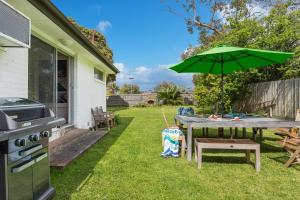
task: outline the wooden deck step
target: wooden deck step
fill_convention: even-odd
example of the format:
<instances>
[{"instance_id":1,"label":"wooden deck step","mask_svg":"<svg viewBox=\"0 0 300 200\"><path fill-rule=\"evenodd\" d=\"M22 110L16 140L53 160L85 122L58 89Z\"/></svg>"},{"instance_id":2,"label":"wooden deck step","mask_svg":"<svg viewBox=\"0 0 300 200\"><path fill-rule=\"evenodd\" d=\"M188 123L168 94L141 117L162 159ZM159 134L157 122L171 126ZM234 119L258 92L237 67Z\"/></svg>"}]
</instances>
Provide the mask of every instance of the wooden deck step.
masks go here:
<instances>
[{"instance_id":1,"label":"wooden deck step","mask_svg":"<svg viewBox=\"0 0 300 200\"><path fill-rule=\"evenodd\" d=\"M50 142L49 146L50 158L50 166L53 167L57 168L62 169L65 167L75 159L82 154L91 147L107 133L107 130L91 131L84 129L74 129L68 132L69 133L61 137L51 142Z\"/></svg>"}]
</instances>

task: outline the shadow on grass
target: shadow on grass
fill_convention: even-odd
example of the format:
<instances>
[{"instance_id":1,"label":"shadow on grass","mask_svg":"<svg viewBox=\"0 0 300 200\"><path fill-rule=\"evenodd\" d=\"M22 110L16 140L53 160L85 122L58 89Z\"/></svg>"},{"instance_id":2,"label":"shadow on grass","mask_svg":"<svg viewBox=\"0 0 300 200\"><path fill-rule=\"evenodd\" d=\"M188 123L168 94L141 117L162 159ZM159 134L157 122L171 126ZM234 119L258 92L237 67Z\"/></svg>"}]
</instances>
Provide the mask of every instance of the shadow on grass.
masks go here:
<instances>
[{"instance_id":1,"label":"shadow on grass","mask_svg":"<svg viewBox=\"0 0 300 200\"><path fill-rule=\"evenodd\" d=\"M126 110L130 108L129 106L115 106L117 107L113 106L109 106L111 107L107 107L107 110L111 112L118 112L116 111Z\"/></svg>"},{"instance_id":2,"label":"shadow on grass","mask_svg":"<svg viewBox=\"0 0 300 200\"><path fill-rule=\"evenodd\" d=\"M283 164L283 165L288 161L290 157L289 157L287 152L286 151L286 155L282 156L270 157L269 158L275 161ZM296 169L294 170L300 171L300 165L298 164L293 164L288 168ZM283 167L285 167L284 165Z\"/></svg>"},{"instance_id":3,"label":"shadow on grass","mask_svg":"<svg viewBox=\"0 0 300 200\"><path fill-rule=\"evenodd\" d=\"M120 117L120 124L114 128L101 139L91 148L85 152L82 156L75 160L68 166L63 170L51 169L51 178L52 184L55 188L57 193L55 199L59 200L66 199L71 199L72 194L76 192L80 192L80 191L88 180L93 176L94 169L97 164L111 147L115 143L119 137L129 125L132 121L134 117Z\"/></svg>"},{"instance_id":4,"label":"shadow on grass","mask_svg":"<svg viewBox=\"0 0 300 200\"><path fill-rule=\"evenodd\" d=\"M257 136L256 142L260 144L261 146L261 153L283 152L283 148L282 147L266 143L268 141L273 141L271 142L277 141L280 139L269 137L264 137L261 139L258 137ZM209 135L207 136L203 136L203 134L202 130L198 129L194 129L193 132L193 142L195 138L222 138L228 139L230 138L230 134L228 130L225 130L224 136L223 137L219 137L217 129L209 129ZM246 138L253 139L251 131L247 131L246 136ZM238 133L238 137L233 137L233 139L242 139L242 133L240 130ZM187 134L185 130L184 132L186 137L187 137ZM194 142L192 144L194 147Z\"/></svg>"},{"instance_id":5,"label":"shadow on grass","mask_svg":"<svg viewBox=\"0 0 300 200\"><path fill-rule=\"evenodd\" d=\"M219 163L225 163L236 164L240 164L242 163L247 164L246 157L244 156L233 156L227 155L221 156L217 156L203 155L203 160L204 162Z\"/></svg>"}]
</instances>

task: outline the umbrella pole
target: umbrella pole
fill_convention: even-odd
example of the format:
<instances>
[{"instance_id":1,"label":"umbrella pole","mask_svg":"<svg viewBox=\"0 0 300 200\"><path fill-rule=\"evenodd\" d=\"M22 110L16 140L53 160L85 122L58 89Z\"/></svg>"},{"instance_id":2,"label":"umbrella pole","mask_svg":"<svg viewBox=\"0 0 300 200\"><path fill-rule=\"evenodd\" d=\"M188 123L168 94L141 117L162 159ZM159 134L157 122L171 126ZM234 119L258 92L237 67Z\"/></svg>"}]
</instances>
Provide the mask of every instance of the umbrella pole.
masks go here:
<instances>
[{"instance_id":1,"label":"umbrella pole","mask_svg":"<svg viewBox=\"0 0 300 200\"><path fill-rule=\"evenodd\" d=\"M223 117L224 113L224 65L223 67L224 62L223 58L223 54L221 54L221 117Z\"/></svg>"}]
</instances>

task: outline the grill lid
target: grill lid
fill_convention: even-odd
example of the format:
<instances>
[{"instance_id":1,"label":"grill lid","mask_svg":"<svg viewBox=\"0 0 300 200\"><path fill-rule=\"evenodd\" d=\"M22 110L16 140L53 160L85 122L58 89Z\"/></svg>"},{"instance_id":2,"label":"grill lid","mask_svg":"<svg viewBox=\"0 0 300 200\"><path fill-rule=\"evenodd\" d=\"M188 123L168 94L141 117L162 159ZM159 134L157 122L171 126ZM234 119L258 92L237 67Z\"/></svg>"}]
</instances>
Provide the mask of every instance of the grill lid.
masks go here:
<instances>
[{"instance_id":1,"label":"grill lid","mask_svg":"<svg viewBox=\"0 0 300 200\"><path fill-rule=\"evenodd\" d=\"M10 130L19 128L23 128L28 126L37 125L49 121L53 120L54 116L53 112L44 105L38 102L30 100L23 98L10 97L8 98L0 98L0 131Z\"/></svg>"},{"instance_id":2,"label":"grill lid","mask_svg":"<svg viewBox=\"0 0 300 200\"><path fill-rule=\"evenodd\" d=\"M43 105L38 102L31 100L23 98L12 97L10 98L0 98L0 110L5 109L11 107L30 106L34 106Z\"/></svg>"}]
</instances>

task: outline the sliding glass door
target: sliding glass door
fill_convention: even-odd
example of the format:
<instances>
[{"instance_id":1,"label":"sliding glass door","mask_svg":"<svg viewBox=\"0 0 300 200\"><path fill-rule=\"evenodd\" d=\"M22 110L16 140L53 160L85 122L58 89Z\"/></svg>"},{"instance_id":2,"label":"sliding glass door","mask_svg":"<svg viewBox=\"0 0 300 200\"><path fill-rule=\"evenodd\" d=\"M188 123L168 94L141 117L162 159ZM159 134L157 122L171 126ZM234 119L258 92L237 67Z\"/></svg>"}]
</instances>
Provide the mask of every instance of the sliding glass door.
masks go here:
<instances>
[{"instance_id":1,"label":"sliding glass door","mask_svg":"<svg viewBox=\"0 0 300 200\"><path fill-rule=\"evenodd\" d=\"M31 47L29 50L29 68L28 75L29 73L28 81L29 99L35 100L45 104L55 112L56 112L56 50L51 46L45 43L32 35L31 42Z\"/></svg>"}]
</instances>

